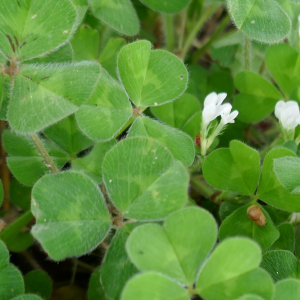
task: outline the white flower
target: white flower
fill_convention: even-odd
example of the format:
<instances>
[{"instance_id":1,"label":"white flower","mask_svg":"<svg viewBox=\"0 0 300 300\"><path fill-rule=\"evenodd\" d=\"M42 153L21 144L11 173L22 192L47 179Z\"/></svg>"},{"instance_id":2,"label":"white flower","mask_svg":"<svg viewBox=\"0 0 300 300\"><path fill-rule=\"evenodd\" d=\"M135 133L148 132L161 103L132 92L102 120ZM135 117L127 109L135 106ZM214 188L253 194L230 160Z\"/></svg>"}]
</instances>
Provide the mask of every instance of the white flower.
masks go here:
<instances>
[{"instance_id":1,"label":"white flower","mask_svg":"<svg viewBox=\"0 0 300 300\"><path fill-rule=\"evenodd\" d=\"M228 103L225 104L221 106L223 106L223 109L221 113L222 120L225 125L229 123L235 123L235 119L237 116L239 112L236 110L232 112L231 113L232 105Z\"/></svg>"},{"instance_id":2,"label":"white flower","mask_svg":"<svg viewBox=\"0 0 300 300\"><path fill-rule=\"evenodd\" d=\"M227 94L225 93L215 94L217 93L213 92L208 95L207 96L204 101L204 108L202 114L203 121L206 125L212 121L216 118L222 113L223 107L225 105L221 105L224 100L227 96Z\"/></svg>"},{"instance_id":3,"label":"white flower","mask_svg":"<svg viewBox=\"0 0 300 300\"><path fill-rule=\"evenodd\" d=\"M282 125L284 129L291 130L295 128L299 123L300 125L300 119L299 106L297 102L295 101L291 101L285 102L282 100L278 102L277 103L275 107L275 116L278 118Z\"/></svg>"}]
</instances>

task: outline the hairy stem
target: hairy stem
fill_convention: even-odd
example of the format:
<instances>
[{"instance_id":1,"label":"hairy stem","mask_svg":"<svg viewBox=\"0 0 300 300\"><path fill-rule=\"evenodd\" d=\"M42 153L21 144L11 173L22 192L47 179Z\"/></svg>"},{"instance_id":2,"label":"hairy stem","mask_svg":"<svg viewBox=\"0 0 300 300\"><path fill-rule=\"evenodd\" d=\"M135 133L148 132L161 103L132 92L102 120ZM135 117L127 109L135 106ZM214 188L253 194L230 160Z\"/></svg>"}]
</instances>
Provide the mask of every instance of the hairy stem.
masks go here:
<instances>
[{"instance_id":1,"label":"hairy stem","mask_svg":"<svg viewBox=\"0 0 300 300\"><path fill-rule=\"evenodd\" d=\"M198 180L194 177L191 177L190 181L191 185L199 191L204 197L209 199L214 193L214 190L208 186L205 182Z\"/></svg>"},{"instance_id":2,"label":"hairy stem","mask_svg":"<svg viewBox=\"0 0 300 300\"><path fill-rule=\"evenodd\" d=\"M173 15L163 15L164 23L164 28L166 43L167 48L170 52L174 47L175 43L174 32L174 22Z\"/></svg>"},{"instance_id":3,"label":"hairy stem","mask_svg":"<svg viewBox=\"0 0 300 300\"><path fill-rule=\"evenodd\" d=\"M46 165L50 170L53 173L59 173L59 170L55 164L47 151L44 146L41 140L37 134L31 134L31 137L36 147L43 158Z\"/></svg>"}]
</instances>

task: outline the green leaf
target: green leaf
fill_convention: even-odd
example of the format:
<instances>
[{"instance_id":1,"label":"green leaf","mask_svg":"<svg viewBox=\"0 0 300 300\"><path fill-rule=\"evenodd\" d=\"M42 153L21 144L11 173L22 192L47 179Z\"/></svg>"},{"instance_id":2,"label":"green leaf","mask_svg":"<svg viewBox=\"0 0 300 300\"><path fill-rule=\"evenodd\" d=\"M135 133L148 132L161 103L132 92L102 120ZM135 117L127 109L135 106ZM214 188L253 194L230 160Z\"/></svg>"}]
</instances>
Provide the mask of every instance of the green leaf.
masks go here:
<instances>
[{"instance_id":1,"label":"green leaf","mask_svg":"<svg viewBox=\"0 0 300 300\"><path fill-rule=\"evenodd\" d=\"M139 21L137 15L133 6L129 0L100 0L102 1L94 0L89 0L93 14L98 18L104 23L119 32L126 35L131 36L138 34L139 30Z\"/></svg>"},{"instance_id":2,"label":"green leaf","mask_svg":"<svg viewBox=\"0 0 300 300\"><path fill-rule=\"evenodd\" d=\"M85 15L87 10L88 10L89 4L88 5L88 0L72 0L72 1L76 8L78 14L77 23L78 24L80 24L84 18Z\"/></svg>"},{"instance_id":3,"label":"green leaf","mask_svg":"<svg viewBox=\"0 0 300 300\"><path fill-rule=\"evenodd\" d=\"M253 195L256 189L259 178L260 168L260 158L257 151L238 141L230 141L230 149L217 149L207 156L203 165L203 173L207 183L216 188L222 190L236 192L243 195Z\"/></svg>"},{"instance_id":4,"label":"green leaf","mask_svg":"<svg viewBox=\"0 0 300 300\"><path fill-rule=\"evenodd\" d=\"M258 245L249 239L241 238L229 238L218 245L202 269L201 269L196 287L198 293L204 298L208 300L219 299L224 299L228 300L237 298L245 294L252 294L254 293L261 296L265 299L271 300L273 293L273 285L272 280L269 274L263 270L257 268L259 265L261 258L261 251Z\"/></svg>"},{"instance_id":5,"label":"green leaf","mask_svg":"<svg viewBox=\"0 0 300 300\"><path fill-rule=\"evenodd\" d=\"M283 223L278 226L278 229L280 233L280 236L278 240L271 246L269 250L285 250L289 251L293 253L294 251L295 238L295 234L293 226L289 223Z\"/></svg>"},{"instance_id":6,"label":"green leaf","mask_svg":"<svg viewBox=\"0 0 300 300\"><path fill-rule=\"evenodd\" d=\"M101 53L99 57L99 61L105 70L107 70L110 75L116 79L118 79L117 68L117 57L121 48L126 44L125 40L121 38L113 38L109 39Z\"/></svg>"},{"instance_id":7,"label":"green leaf","mask_svg":"<svg viewBox=\"0 0 300 300\"><path fill-rule=\"evenodd\" d=\"M90 147L93 143L93 141L87 138L79 129L76 123L75 117L76 116L72 115L68 117L44 130L44 134L51 140L56 143L59 147L68 153L71 157L76 157L76 154Z\"/></svg>"},{"instance_id":8,"label":"green leaf","mask_svg":"<svg viewBox=\"0 0 300 300\"><path fill-rule=\"evenodd\" d=\"M212 289L215 285L229 280L256 269L259 265L261 260L261 249L257 244L249 239L243 238L230 238L220 243L206 262L199 275L196 287L200 295L207 290Z\"/></svg>"},{"instance_id":9,"label":"green leaf","mask_svg":"<svg viewBox=\"0 0 300 300\"><path fill-rule=\"evenodd\" d=\"M59 64L43 65L23 65L19 73L15 78L13 87L12 98L9 107L8 114L8 118L11 128L16 131L22 133L32 133L37 132L54 123L77 111L81 105L87 101L95 87L98 77L100 69L99 64L90 62L81 62L79 63L67 64L63 65Z\"/></svg>"},{"instance_id":10,"label":"green leaf","mask_svg":"<svg viewBox=\"0 0 300 300\"><path fill-rule=\"evenodd\" d=\"M167 124L171 126L182 130L191 120L197 112L200 112L201 108L200 103L197 98L189 94L184 94L179 98L172 102L159 106L155 107L151 107L151 111L156 118Z\"/></svg>"},{"instance_id":11,"label":"green leaf","mask_svg":"<svg viewBox=\"0 0 300 300\"><path fill-rule=\"evenodd\" d=\"M158 142L150 138L135 137L126 139L121 141L106 154L103 163L103 180L111 200L119 210L123 212L125 217L140 220L151 220L164 218L170 213L179 209L184 206L187 201L187 192L189 177L187 172L182 163L174 159L172 155L166 148Z\"/></svg>"},{"instance_id":12,"label":"green leaf","mask_svg":"<svg viewBox=\"0 0 300 300\"><path fill-rule=\"evenodd\" d=\"M247 214L247 209L252 205L247 205L238 209L229 216L225 220L220 227L219 237L220 241L221 241L229 237L238 236L243 236L248 237L256 241L261 247L263 251L269 248L279 237L279 231L274 225L271 219L266 211L260 206L262 212L266 218L266 222L265 226L260 226L250 219Z\"/></svg>"},{"instance_id":13,"label":"green leaf","mask_svg":"<svg viewBox=\"0 0 300 300\"><path fill-rule=\"evenodd\" d=\"M287 97L297 88L298 88L300 83L299 60L299 53L296 49L289 45L285 44L281 44L277 45L273 45L269 47L266 53L266 64L272 75L284 93Z\"/></svg>"},{"instance_id":14,"label":"green leaf","mask_svg":"<svg viewBox=\"0 0 300 300\"><path fill-rule=\"evenodd\" d=\"M154 120L147 117L138 117L132 125L128 133L128 137L141 136L154 138L167 147L172 153L175 158L183 162L186 167L190 166L193 162L195 158L195 149L193 140L186 134L178 130L168 126L162 124Z\"/></svg>"},{"instance_id":15,"label":"green leaf","mask_svg":"<svg viewBox=\"0 0 300 300\"><path fill-rule=\"evenodd\" d=\"M27 211L27 212L20 216L12 223L3 230L1 231L0 236L1 240L5 243L9 250L13 252L21 252L27 249L33 244L34 240L32 236L29 231L22 232L22 229L31 221L33 217L30 211Z\"/></svg>"},{"instance_id":16,"label":"green leaf","mask_svg":"<svg viewBox=\"0 0 300 300\"><path fill-rule=\"evenodd\" d=\"M126 249L130 258L137 267L142 271L156 271L185 285L192 285L196 278L198 271L209 253L212 249L216 241L217 233L216 223L212 216L204 210L199 208L189 207L171 214L166 220L163 227L156 224L148 224L140 226L133 231L127 240Z\"/></svg>"},{"instance_id":17,"label":"green leaf","mask_svg":"<svg viewBox=\"0 0 300 300\"><path fill-rule=\"evenodd\" d=\"M233 108L239 111L238 119L244 122L250 123L254 122L258 122L262 120L274 111L276 103L282 98L281 93L269 82L264 78L254 73L249 71L245 71L238 74L235 79L235 86L241 92L234 99Z\"/></svg>"},{"instance_id":18,"label":"green leaf","mask_svg":"<svg viewBox=\"0 0 300 300\"><path fill-rule=\"evenodd\" d=\"M23 135L19 135L10 130L6 130L3 134L3 144L5 149L10 156L7 159L7 163L14 176L23 184L30 186L33 186L36 181L45 174L49 172L49 169L43 161L43 159L33 143L32 139L28 136ZM56 147L52 144L46 141L42 141L45 147L50 156L58 167L58 168L62 168L69 159L67 154Z\"/></svg>"},{"instance_id":19,"label":"green leaf","mask_svg":"<svg viewBox=\"0 0 300 300\"><path fill-rule=\"evenodd\" d=\"M223 201L220 206L219 213L220 218L222 222L234 212L238 209L243 206L242 204L228 201Z\"/></svg>"},{"instance_id":20,"label":"green leaf","mask_svg":"<svg viewBox=\"0 0 300 300\"><path fill-rule=\"evenodd\" d=\"M212 287L211 288L200 293L200 296L207 300L213 300L217 299L228 300L234 299L246 294L255 294L261 296L265 300L272 300L274 292L274 285L271 276L264 270L259 268L243 274L239 276L217 284Z\"/></svg>"},{"instance_id":21,"label":"green leaf","mask_svg":"<svg viewBox=\"0 0 300 300\"><path fill-rule=\"evenodd\" d=\"M275 287L276 289L275 293L274 300L283 300L287 299L292 300L298 300L300 296L300 281L295 279L285 279L287 280L283 280L277 283Z\"/></svg>"},{"instance_id":22,"label":"green leaf","mask_svg":"<svg viewBox=\"0 0 300 300\"><path fill-rule=\"evenodd\" d=\"M258 198L267 203L280 209L288 211L296 212L300 212L300 195L295 195L288 192L280 183L273 169L273 164L274 160L281 157L290 156L296 156L292 151L285 148L275 148L268 153L265 158L261 174L260 181L257 193Z\"/></svg>"},{"instance_id":23,"label":"green leaf","mask_svg":"<svg viewBox=\"0 0 300 300\"><path fill-rule=\"evenodd\" d=\"M40 295L43 299L49 299L52 293L52 281L48 274L40 270L33 270L28 273L24 276L25 288L26 295L32 293Z\"/></svg>"},{"instance_id":24,"label":"green leaf","mask_svg":"<svg viewBox=\"0 0 300 300\"><path fill-rule=\"evenodd\" d=\"M51 258L58 261L68 257L82 255L94 249L107 235L111 225L110 218L101 192L98 187L90 178L83 174L70 171L60 173L46 175L37 182L33 188L31 209L33 214L36 218L36 225L33 226L32 231L33 236L38 240Z\"/></svg>"},{"instance_id":25,"label":"green leaf","mask_svg":"<svg viewBox=\"0 0 300 300\"><path fill-rule=\"evenodd\" d=\"M162 50L151 50L151 43L145 40L141 40L127 45L122 48L118 57L118 69L120 77L129 96L136 106L140 106L144 107L149 106L157 106L172 101L180 96L186 90L188 79L188 74L185 66L179 58L173 54Z\"/></svg>"},{"instance_id":26,"label":"green leaf","mask_svg":"<svg viewBox=\"0 0 300 300\"><path fill-rule=\"evenodd\" d=\"M177 13L181 11L189 4L191 0L166 0L162 1L158 0L139 0L147 6L156 11L158 11L162 13L171 14Z\"/></svg>"},{"instance_id":27,"label":"green leaf","mask_svg":"<svg viewBox=\"0 0 300 300\"><path fill-rule=\"evenodd\" d=\"M72 62L73 60L73 50L70 42L66 43L66 44L55 51L50 53L45 56L44 56L29 60L23 63L30 64L39 63L43 64L52 63L61 63Z\"/></svg>"},{"instance_id":28,"label":"green leaf","mask_svg":"<svg viewBox=\"0 0 300 300\"><path fill-rule=\"evenodd\" d=\"M16 267L9 263L9 253L4 243L0 240L0 283L1 281L0 289L0 300L9 300L16 296L24 293L24 284L22 276L20 272Z\"/></svg>"},{"instance_id":29,"label":"green leaf","mask_svg":"<svg viewBox=\"0 0 300 300\"><path fill-rule=\"evenodd\" d=\"M275 282L283 279L292 277L297 278L299 263L297 258L291 252L283 250L274 250L268 252L263 255L263 259L261 265L262 268L266 269L273 278Z\"/></svg>"},{"instance_id":30,"label":"green leaf","mask_svg":"<svg viewBox=\"0 0 300 300\"><path fill-rule=\"evenodd\" d=\"M239 0L228 0L228 8L237 28L247 35L252 39L265 43L274 43L283 40L288 34L291 27L291 23L287 15L276 1L270 0L259 1L253 0L246 0L242 2Z\"/></svg>"},{"instance_id":31,"label":"green leaf","mask_svg":"<svg viewBox=\"0 0 300 300\"><path fill-rule=\"evenodd\" d=\"M256 295L246 295L242 296L243 297L236 299L239 300L265 300L261 297Z\"/></svg>"},{"instance_id":32,"label":"green leaf","mask_svg":"<svg viewBox=\"0 0 300 300\"><path fill-rule=\"evenodd\" d=\"M91 177L95 182L99 184L102 183L102 168L101 168L104 157L107 152L110 148L116 144L116 140L114 140L104 143L99 142L95 144L92 150L85 157L79 158L72 160L72 169L78 171L82 172Z\"/></svg>"},{"instance_id":33,"label":"green leaf","mask_svg":"<svg viewBox=\"0 0 300 300\"><path fill-rule=\"evenodd\" d=\"M100 281L101 270L101 266L99 266L93 273L90 279L87 297L88 295L88 300L108 300L103 289L102 285Z\"/></svg>"},{"instance_id":34,"label":"green leaf","mask_svg":"<svg viewBox=\"0 0 300 300\"><path fill-rule=\"evenodd\" d=\"M298 232L295 243L295 254L298 258L299 260L300 256L300 233Z\"/></svg>"},{"instance_id":35,"label":"green leaf","mask_svg":"<svg viewBox=\"0 0 300 300\"><path fill-rule=\"evenodd\" d=\"M22 295L15 297L12 299L10 300L41 300L43 299L38 296L33 294L25 294L27 295Z\"/></svg>"},{"instance_id":36,"label":"green leaf","mask_svg":"<svg viewBox=\"0 0 300 300\"><path fill-rule=\"evenodd\" d=\"M300 170L299 172L300 164L300 159L297 157L283 157L274 160L274 170L276 175L278 179L285 189L293 194L300 194Z\"/></svg>"},{"instance_id":37,"label":"green leaf","mask_svg":"<svg viewBox=\"0 0 300 300\"><path fill-rule=\"evenodd\" d=\"M53 1L38 1L18 0L20 1L7 2L3 3L0 13L0 49L7 57L16 58L19 60L26 60L43 55L52 50L66 43L77 27L75 26L77 15L75 7L69 0Z\"/></svg>"},{"instance_id":38,"label":"green leaf","mask_svg":"<svg viewBox=\"0 0 300 300\"><path fill-rule=\"evenodd\" d=\"M128 282L123 291L122 295L121 300L131 300L135 299L144 300L148 300L152 299L159 300L189 300L190 298L187 290L177 283L166 277L158 273L151 272L147 272L138 275L134 277Z\"/></svg>"},{"instance_id":39,"label":"green leaf","mask_svg":"<svg viewBox=\"0 0 300 300\"><path fill-rule=\"evenodd\" d=\"M82 106L80 110L76 114L76 118L79 128L91 139L99 141L106 141L110 140L119 133L122 128L132 116L132 107L125 92L118 82L116 81L102 68L100 78L93 94L87 104Z\"/></svg>"},{"instance_id":40,"label":"green leaf","mask_svg":"<svg viewBox=\"0 0 300 300\"><path fill-rule=\"evenodd\" d=\"M107 296L111 299L119 299L123 288L125 284L132 276L138 272L136 268L129 259L125 249L125 244L130 232L130 226L126 225L118 230L112 241L106 254L104 260L102 264L101 277L101 282L105 292Z\"/></svg>"},{"instance_id":41,"label":"green leaf","mask_svg":"<svg viewBox=\"0 0 300 300\"><path fill-rule=\"evenodd\" d=\"M98 58L99 37L99 33L97 30L93 29L88 26L84 24L78 29L71 40L72 47L74 52L74 61L89 60L97 60Z\"/></svg>"}]
</instances>

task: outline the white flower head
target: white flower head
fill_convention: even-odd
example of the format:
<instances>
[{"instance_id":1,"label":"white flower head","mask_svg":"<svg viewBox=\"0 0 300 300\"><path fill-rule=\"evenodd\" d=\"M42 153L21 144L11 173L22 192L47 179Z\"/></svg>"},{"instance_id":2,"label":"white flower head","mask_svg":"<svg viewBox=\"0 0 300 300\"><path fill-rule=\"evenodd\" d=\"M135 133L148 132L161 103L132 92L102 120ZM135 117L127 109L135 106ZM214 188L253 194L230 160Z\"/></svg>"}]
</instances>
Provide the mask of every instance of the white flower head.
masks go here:
<instances>
[{"instance_id":1,"label":"white flower head","mask_svg":"<svg viewBox=\"0 0 300 300\"><path fill-rule=\"evenodd\" d=\"M300 119L299 106L297 102L292 100L292 101L285 102L281 100L276 104L275 109L275 115L279 120L281 123L284 129L291 130L298 126L300 123Z\"/></svg>"},{"instance_id":2,"label":"white flower head","mask_svg":"<svg viewBox=\"0 0 300 300\"><path fill-rule=\"evenodd\" d=\"M223 107L222 103L228 95L225 93L215 94L217 93L213 92L206 96L206 97L204 101L204 108L202 113L202 117L205 124L208 124L220 115L223 109Z\"/></svg>"},{"instance_id":3,"label":"white flower head","mask_svg":"<svg viewBox=\"0 0 300 300\"><path fill-rule=\"evenodd\" d=\"M223 109L221 113L222 120L225 125L229 123L235 123L235 119L237 116L239 112L236 110L232 112L231 113L232 105L228 103L225 104L221 106L223 106Z\"/></svg>"}]
</instances>

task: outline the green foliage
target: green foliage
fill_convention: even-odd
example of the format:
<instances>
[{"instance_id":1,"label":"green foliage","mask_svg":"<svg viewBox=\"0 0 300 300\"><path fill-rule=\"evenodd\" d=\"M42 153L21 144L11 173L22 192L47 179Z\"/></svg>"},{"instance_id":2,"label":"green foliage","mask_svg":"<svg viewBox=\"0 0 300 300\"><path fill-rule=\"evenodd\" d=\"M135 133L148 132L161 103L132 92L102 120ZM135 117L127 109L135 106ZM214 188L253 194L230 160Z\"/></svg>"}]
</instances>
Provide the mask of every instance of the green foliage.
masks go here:
<instances>
[{"instance_id":1,"label":"green foliage","mask_svg":"<svg viewBox=\"0 0 300 300\"><path fill-rule=\"evenodd\" d=\"M100 276L102 285L105 292L107 296L111 299L119 299L122 290L125 284L132 276L138 272L138 271L128 258L125 248L125 244L127 239L129 235L132 230L132 225L128 224L118 230L112 241L104 259L102 267ZM115 278L112 282L111 278Z\"/></svg>"},{"instance_id":2,"label":"green foliage","mask_svg":"<svg viewBox=\"0 0 300 300\"><path fill-rule=\"evenodd\" d=\"M96 143L92 149L86 156L72 160L72 169L78 171L80 171L86 174L92 178L95 182L100 183L102 182L102 170L101 166L105 155L106 153L111 147L115 145L116 142L117 141L113 140L108 142L102 143L100 142Z\"/></svg>"},{"instance_id":3,"label":"green foliage","mask_svg":"<svg viewBox=\"0 0 300 300\"><path fill-rule=\"evenodd\" d=\"M293 226L289 223L282 223L284 224L280 224L277 229L278 229L280 233L280 237L279 238L269 249L270 250L285 250L289 251L293 253L294 252L295 242L295 234Z\"/></svg>"},{"instance_id":4,"label":"green foliage","mask_svg":"<svg viewBox=\"0 0 300 300\"><path fill-rule=\"evenodd\" d=\"M300 161L298 157L283 157L274 160L274 170L280 182L285 188L286 189L293 194L299 194L300 192L300 175L299 171Z\"/></svg>"},{"instance_id":5,"label":"green foliage","mask_svg":"<svg viewBox=\"0 0 300 300\"><path fill-rule=\"evenodd\" d=\"M170 279L158 273L152 272L146 272L132 278L128 283L123 291L121 299L124 300L128 300L135 299L134 297L138 296L140 300L156 299L159 300L170 300L174 299L183 300L189 300L190 298L187 290L177 283Z\"/></svg>"},{"instance_id":6,"label":"green foliage","mask_svg":"<svg viewBox=\"0 0 300 300\"><path fill-rule=\"evenodd\" d=\"M40 155L33 142L29 136L19 135L10 130L6 130L3 135L3 143L5 148L7 152L10 156L6 159L9 167L11 171L18 180L23 184L29 186L33 186L36 181L45 174L49 172L48 168L43 161L43 159ZM68 155L63 151L58 148L54 145L48 142L44 143L44 144L49 154L60 169L68 160Z\"/></svg>"},{"instance_id":7,"label":"green foliage","mask_svg":"<svg viewBox=\"0 0 300 300\"><path fill-rule=\"evenodd\" d=\"M87 101L96 84L100 70L99 64L88 62L79 62L66 65L52 64L47 66L29 65L23 66L21 71L15 78L13 91L8 113L8 119L13 130L23 133L34 133L56 122L77 111L81 105ZM82 78L82 73L86 74ZM27 112L26 116L23 112Z\"/></svg>"},{"instance_id":8,"label":"green foliage","mask_svg":"<svg viewBox=\"0 0 300 300\"><path fill-rule=\"evenodd\" d=\"M13 297L17 296L24 293L24 284L22 276L18 269L16 267L9 263L9 253L4 243L0 240L0 279L1 283L0 288L0 298L4 300L9 300Z\"/></svg>"},{"instance_id":9,"label":"green foliage","mask_svg":"<svg viewBox=\"0 0 300 300\"><path fill-rule=\"evenodd\" d=\"M199 297L206 300L291 300L300 298L299 273L300 243L299 223L300 201L300 178L299 167L300 115L297 105L300 101L299 44L300 0L227 0L121 0L0 0L0 110L2 146L0 153L0 202L3 206L0 212L0 300L72 299L107 300L187 300ZM21 270L9 263L9 251ZM59 265L43 261L49 259L59 261L68 259ZM88 291L81 279L89 277ZM231 27L230 16L237 28ZM38 254L42 246L46 254Z\"/></svg>"},{"instance_id":10,"label":"green foliage","mask_svg":"<svg viewBox=\"0 0 300 300\"><path fill-rule=\"evenodd\" d=\"M95 0L89 0L94 15L98 18L104 23L123 34L131 36L136 35L139 31L139 21L136 14L134 8L129 0L103 0L99 1Z\"/></svg>"},{"instance_id":11,"label":"green foliage","mask_svg":"<svg viewBox=\"0 0 300 300\"><path fill-rule=\"evenodd\" d=\"M104 202L102 194L97 186L90 178L83 174L69 171L58 174L49 174L40 179L35 185L32 192L32 199L31 210L36 219L36 223L32 230L33 236L38 239L51 258L55 260L61 260L70 256L76 256L84 254L94 249L106 236L110 228L111 223L107 209ZM52 240L59 241L59 248ZM49 196L51 200L49 203L48 198Z\"/></svg>"},{"instance_id":12,"label":"green foliage","mask_svg":"<svg viewBox=\"0 0 300 300\"><path fill-rule=\"evenodd\" d=\"M231 141L229 149L219 149L211 153L204 162L203 169L203 173L207 182L212 186L222 190L233 191L243 195L252 195L255 191L258 182L260 169L260 159L257 151L238 141Z\"/></svg>"},{"instance_id":13,"label":"green foliage","mask_svg":"<svg viewBox=\"0 0 300 300\"><path fill-rule=\"evenodd\" d=\"M238 74L235 79L235 85L240 92L234 99L234 108L239 111L239 119L245 122L250 123L256 122L260 121L270 114L274 109L275 105L282 97L279 91L270 83L262 77L252 72L246 71Z\"/></svg>"},{"instance_id":14,"label":"green foliage","mask_svg":"<svg viewBox=\"0 0 300 300\"><path fill-rule=\"evenodd\" d=\"M300 196L296 194L292 194L287 191L280 183L273 169L273 162L274 160L282 157L289 156L295 157L296 155L292 151L285 148L277 148L272 150L266 155L263 166L259 185L257 195L260 199L269 204L278 208L288 211L292 211L296 212L300 211Z\"/></svg>"},{"instance_id":15,"label":"green foliage","mask_svg":"<svg viewBox=\"0 0 300 300\"><path fill-rule=\"evenodd\" d=\"M49 1L45 2L41 1L34 1L20 0L9 3L2 1L0 16L1 21L0 26L0 48L2 53L7 57L17 58L20 60L27 60L36 57L41 56L65 43L70 37L76 29L75 24L77 16L76 9L69 0L64 0L57 2Z\"/></svg>"},{"instance_id":16,"label":"green foliage","mask_svg":"<svg viewBox=\"0 0 300 300\"><path fill-rule=\"evenodd\" d=\"M267 212L260 205L260 208L266 218L266 222L265 226L261 226L257 224L249 218L247 214L247 208L252 205L247 205L240 208L235 211L229 216L224 220L220 227L219 237L220 241L233 236L243 236L251 238L257 242L261 247L263 251L269 248L279 237L279 232L273 223Z\"/></svg>"},{"instance_id":17,"label":"green foliage","mask_svg":"<svg viewBox=\"0 0 300 300\"><path fill-rule=\"evenodd\" d=\"M49 299L52 293L52 281L50 277L44 272L39 270L35 270L28 273L24 276L25 290L26 294L28 294L32 293L40 295L43 299Z\"/></svg>"},{"instance_id":18,"label":"green foliage","mask_svg":"<svg viewBox=\"0 0 300 300\"><path fill-rule=\"evenodd\" d=\"M273 278L275 282L287 278L298 278L298 272L299 262L297 258L291 252L283 250L276 250L265 253L261 265L262 268L266 269Z\"/></svg>"},{"instance_id":19,"label":"green foliage","mask_svg":"<svg viewBox=\"0 0 300 300\"><path fill-rule=\"evenodd\" d=\"M111 200L120 211L122 211L125 217L140 220L145 220L162 219L172 212L181 208L186 203L187 199L188 175L182 163L174 159L171 153L162 145L153 139L147 138L136 137L126 139L120 142L108 152L103 161L103 180L105 184ZM168 182L177 183L168 186Z\"/></svg>"},{"instance_id":20,"label":"green foliage","mask_svg":"<svg viewBox=\"0 0 300 300\"><path fill-rule=\"evenodd\" d=\"M180 60L180 59L168 52L160 50L151 50L151 43L147 41L139 41L125 46L121 50L118 57L118 67L120 78L131 100L137 107L154 106L160 105L178 98L186 89L188 80L188 74L184 65Z\"/></svg>"},{"instance_id":21,"label":"green foliage","mask_svg":"<svg viewBox=\"0 0 300 300\"><path fill-rule=\"evenodd\" d=\"M229 0L228 5L229 11L238 29L239 29L251 38L261 42L270 43L274 43L284 39L288 34L291 28L291 22L286 14L277 1L267 0L262 1L248 0Z\"/></svg>"},{"instance_id":22,"label":"green foliage","mask_svg":"<svg viewBox=\"0 0 300 300\"><path fill-rule=\"evenodd\" d=\"M126 248L130 258L138 268L143 271L155 271L173 279L185 285L192 285L196 278L199 269L206 257L212 249L215 243L217 235L217 229L214 219L205 211L201 209L191 207L181 210L170 215L165 221L163 227L156 224L146 224L135 229L127 241ZM192 223L197 230L191 230ZM209 231L209 235L203 234Z\"/></svg>"},{"instance_id":23,"label":"green foliage","mask_svg":"<svg viewBox=\"0 0 300 300\"><path fill-rule=\"evenodd\" d=\"M106 296L101 283L100 281L101 267L98 267L93 273L90 279L88 291L88 300L107 300Z\"/></svg>"},{"instance_id":24,"label":"green foliage","mask_svg":"<svg viewBox=\"0 0 300 300\"><path fill-rule=\"evenodd\" d=\"M151 8L151 9L156 10L160 12L169 14L173 13L177 13L184 9L189 3L192 0L166 0L162 2L163 1L157 0L142 0L140 1Z\"/></svg>"},{"instance_id":25,"label":"green foliage","mask_svg":"<svg viewBox=\"0 0 300 300\"><path fill-rule=\"evenodd\" d=\"M276 284L276 290L274 300L282 300L286 299L295 300L299 298L300 294L300 282L299 280L291 279L287 279L281 281Z\"/></svg>"},{"instance_id":26,"label":"green foliage","mask_svg":"<svg viewBox=\"0 0 300 300\"><path fill-rule=\"evenodd\" d=\"M194 144L192 139L181 131L172 128L164 125L157 122L152 119L145 117L140 117L135 120L130 129L128 133L127 137L132 137L139 136L150 137L157 140L162 144L166 146L172 153L176 159L181 160L186 167L192 164L194 160L195 154ZM185 148L180 146L185 145Z\"/></svg>"}]
</instances>

